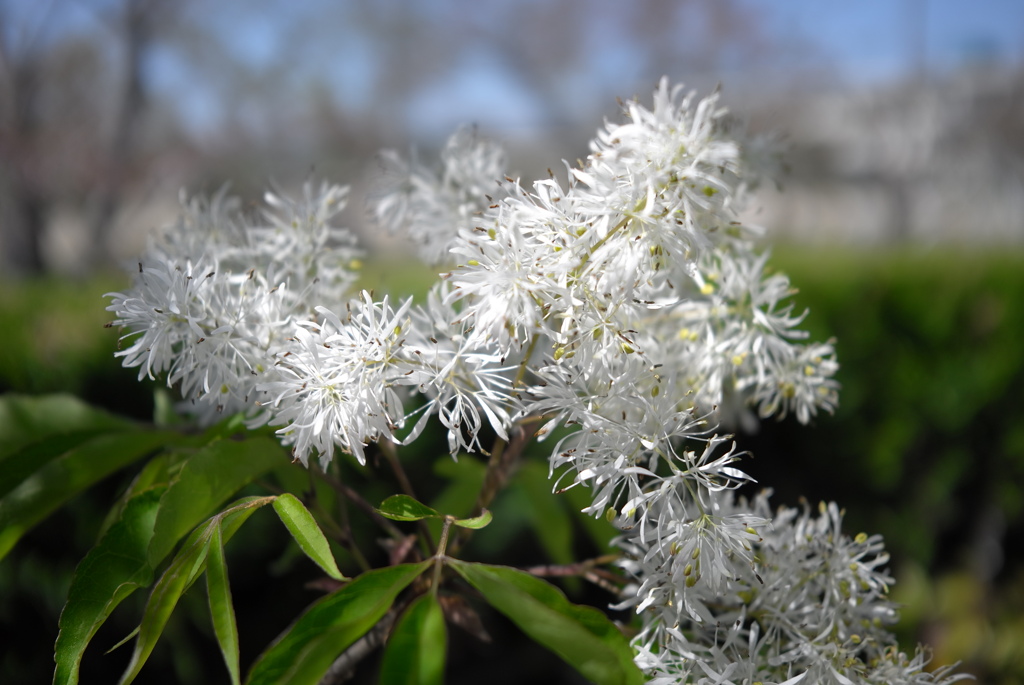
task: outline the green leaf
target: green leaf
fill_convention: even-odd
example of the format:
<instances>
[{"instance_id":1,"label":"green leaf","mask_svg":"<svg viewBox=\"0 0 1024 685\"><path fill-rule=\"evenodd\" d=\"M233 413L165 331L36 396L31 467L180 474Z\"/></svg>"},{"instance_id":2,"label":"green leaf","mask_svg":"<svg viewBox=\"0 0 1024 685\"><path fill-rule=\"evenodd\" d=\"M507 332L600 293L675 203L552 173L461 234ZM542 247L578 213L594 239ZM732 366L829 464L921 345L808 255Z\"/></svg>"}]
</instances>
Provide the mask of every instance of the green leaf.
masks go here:
<instances>
[{"instance_id":1,"label":"green leaf","mask_svg":"<svg viewBox=\"0 0 1024 685\"><path fill-rule=\"evenodd\" d=\"M565 498L553 495L547 464L534 461L525 461L515 476L515 485L521 487L530 502L530 507L523 508L530 526L549 557L555 564L568 564L573 562L573 541L571 517L573 516L566 504ZM601 521L608 529L612 528L607 522Z\"/></svg>"},{"instance_id":2,"label":"green leaf","mask_svg":"<svg viewBox=\"0 0 1024 685\"><path fill-rule=\"evenodd\" d=\"M226 544L246 520L261 507L275 500L275 496L248 496L237 500L217 514L215 518L220 518L223 542Z\"/></svg>"},{"instance_id":3,"label":"green leaf","mask_svg":"<svg viewBox=\"0 0 1024 685\"><path fill-rule=\"evenodd\" d=\"M118 521L109 528L97 544L78 565L59 622L60 629L55 646L56 667L53 681L55 685L72 685L78 682L79 667L84 650L96 632L116 606L135 590L152 582L153 572L147 562L147 549L151 538L162 489L153 489L139 494L127 502Z\"/></svg>"},{"instance_id":4,"label":"green leaf","mask_svg":"<svg viewBox=\"0 0 1024 685\"><path fill-rule=\"evenodd\" d=\"M52 437L75 434L82 435L125 430L135 427L132 422L97 409L78 399L68 395L53 395L38 397L30 397L15 395L0 396L0 462L30 444L40 442Z\"/></svg>"},{"instance_id":5,"label":"green leaf","mask_svg":"<svg viewBox=\"0 0 1024 685\"><path fill-rule=\"evenodd\" d=\"M139 627L138 638L130 662L120 681L120 685L127 685L133 681L147 660L180 598L203 570L214 531L220 524L220 517L214 517L191 535L153 588L145 609L142 621Z\"/></svg>"},{"instance_id":6,"label":"green leaf","mask_svg":"<svg viewBox=\"0 0 1024 685\"><path fill-rule=\"evenodd\" d=\"M230 675L232 685L240 685L240 676L238 632L229 584L220 525L216 525L213 530L207 560L207 590L213 627Z\"/></svg>"},{"instance_id":7,"label":"green leaf","mask_svg":"<svg viewBox=\"0 0 1024 685\"><path fill-rule=\"evenodd\" d=\"M389 637L382 660L379 682L397 685L442 685L447 651L447 634L442 609L435 595L428 593L417 598L405 611Z\"/></svg>"},{"instance_id":8,"label":"green leaf","mask_svg":"<svg viewBox=\"0 0 1024 685\"><path fill-rule=\"evenodd\" d=\"M182 457L179 453L173 451L158 454L147 461L106 515L100 529L100 538L108 528L119 520L125 507L129 501L138 495L146 491L159 488L162 493L170 481L172 465L181 461Z\"/></svg>"},{"instance_id":9,"label":"green leaf","mask_svg":"<svg viewBox=\"0 0 1024 685\"><path fill-rule=\"evenodd\" d=\"M453 520L454 525L465 528L476 529L481 529L485 527L491 522L493 517L490 511L485 509L481 514L475 517Z\"/></svg>"},{"instance_id":10,"label":"green leaf","mask_svg":"<svg viewBox=\"0 0 1024 685\"><path fill-rule=\"evenodd\" d=\"M468 582L482 594L486 601L506 616L535 641L554 652L589 680L600 685L641 685L645 680L633 661L633 652L626 639L611 621L601 612L593 608L571 604L559 589L540 579L513 568L470 563L453 560L449 564Z\"/></svg>"},{"instance_id":11,"label":"green leaf","mask_svg":"<svg viewBox=\"0 0 1024 685\"><path fill-rule=\"evenodd\" d=\"M206 568L210 548L218 536L217 549L222 550L223 545L257 509L272 501L274 496L242 498L206 521L192 532L152 591L146 607L141 625L115 647L119 646L138 634L138 639L131 661L122 679L123 684L130 683L141 669L159 638L169 617L181 596ZM218 616L214 613L215 630L219 639ZM224 570L224 592L227 592L226 575Z\"/></svg>"},{"instance_id":12,"label":"green leaf","mask_svg":"<svg viewBox=\"0 0 1024 685\"><path fill-rule=\"evenodd\" d=\"M155 431L151 432L132 431L128 432L98 435L75 447L41 467L17 486L0 501L0 560L6 555L23 534L75 495L115 471L178 439L179 435L173 432Z\"/></svg>"},{"instance_id":13,"label":"green leaf","mask_svg":"<svg viewBox=\"0 0 1024 685\"><path fill-rule=\"evenodd\" d=\"M389 497L383 501L378 511L386 518L399 521L414 521L429 518L440 518L441 516L437 511L421 503L408 495L398 494Z\"/></svg>"},{"instance_id":14,"label":"green leaf","mask_svg":"<svg viewBox=\"0 0 1024 685\"><path fill-rule=\"evenodd\" d=\"M163 497L149 551L150 564L156 567L182 538L240 489L285 459L284 450L278 442L267 436L243 440L218 440L201 449L184 463Z\"/></svg>"},{"instance_id":15,"label":"green leaf","mask_svg":"<svg viewBox=\"0 0 1024 685\"><path fill-rule=\"evenodd\" d=\"M0 497L5 496L35 473L57 458L98 438L122 435L126 432L81 431L77 432L49 436L39 441L24 445L13 451L2 462L3 468L0 472Z\"/></svg>"},{"instance_id":16,"label":"green leaf","mask_svg":"<svg viewBox=\"0 0 1024 685\"><path fill-rule=\"evenodd\" d=\"M327 540L311 514L302 503L293 495L286 493L276 498L273 503L274 509L301 549L308 556L332 578L336 580L345 580L338 567Z\"/></svg>"},{"instance_id":17,"label":"green leaf","mask_svg":"<svg viewBox=\"0 0 1024 685\"><path fill-rule=\"evenodd\" d=\"M112 653L129 642L136 637L140 631L140 627L136 626L131 632L107 650L104 654L108 654Z\"/></svg>"},{"instance_id":18,"label":"green leaf","mask_svg":"<svg viewBox=\"0 0 1024 685\"><path fill-rule=\"evenodd\" d=\"M420 563L400 565L366 572L347 585L314 604L262 654L250 673L247 681L248 685L316 685L327 671L337 656L368 631L385 615L399 593L433 563L429 560Z\"/></svg>"},{"instance_id":19,"label":"green leaf","mask_svg":"<svg viewBox=\"0 0 1024 685\"><path fill-rule=\"evenodd\" d=\"M471 512L474 506L486 476L486 465L468 454L456 463L447 455L434 463L434 472L449 483L432 501L432 506L438 511L443 511L457 515Z\"/></svg>"}]
</instances>

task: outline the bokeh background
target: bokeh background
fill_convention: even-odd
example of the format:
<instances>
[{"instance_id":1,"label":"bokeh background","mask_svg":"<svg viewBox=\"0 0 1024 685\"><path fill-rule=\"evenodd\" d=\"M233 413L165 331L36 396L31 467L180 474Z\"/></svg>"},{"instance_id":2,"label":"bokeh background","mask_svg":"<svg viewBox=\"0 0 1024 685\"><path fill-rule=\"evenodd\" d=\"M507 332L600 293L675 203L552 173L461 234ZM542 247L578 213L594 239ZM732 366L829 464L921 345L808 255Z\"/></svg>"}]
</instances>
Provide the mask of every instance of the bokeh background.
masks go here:
<instances>
[{"instance_id":1,"label":"bokeh background","mask_svg":"<svg viewBox=\"0 0 1024 685\"><path fill-rule=\"evenodd\" d=\"M1024 4L1015 0L862 0L856 4L810 0L245 0L0 0L0 392L69 392L140 419L153 415L152 388L117 366L102 293L127 285L121 265L142 249L148 231L175 219L179 191L213 192L224 186L254 206L269 181L289 190L312 176L353 185L353 200L343 219L368 245L367 282L383 289L424 289L430 273L413 269L396 244L367 229L360 198L380 148L411 149L428 158L460 123L471 123L510 150L510 173L527 179L587 154L587 141L604 118L616 116L615 97L647 99L662 74L705 93L720 85L724 102L756 131L777 133L788 152L778 188L765 189L749 219L764 226L778 266L791 275L813 336L837 338L843 387L840 410L809 427L773 422L739 441L755 455L748 468L786 504L835 498L847 508L850 532L882 532L892 552L896 599L906 606L899 632L907 647L921 639L935 646L935 664L959 661L985 683L1024 683L1024 263ZM25 539L0 566L0 683L44 682L48 678L56 622L75 563L89 546L122 480L110 481ZM206 669L186 617L158 659L167 682L223 682L217 655ZM247 563L256 577L279 561L256 535ZM272 618L250 643L253 650L282 629ZM138 615L126 617L110 645L130 630Z\"/></svg>"}]
</instances>

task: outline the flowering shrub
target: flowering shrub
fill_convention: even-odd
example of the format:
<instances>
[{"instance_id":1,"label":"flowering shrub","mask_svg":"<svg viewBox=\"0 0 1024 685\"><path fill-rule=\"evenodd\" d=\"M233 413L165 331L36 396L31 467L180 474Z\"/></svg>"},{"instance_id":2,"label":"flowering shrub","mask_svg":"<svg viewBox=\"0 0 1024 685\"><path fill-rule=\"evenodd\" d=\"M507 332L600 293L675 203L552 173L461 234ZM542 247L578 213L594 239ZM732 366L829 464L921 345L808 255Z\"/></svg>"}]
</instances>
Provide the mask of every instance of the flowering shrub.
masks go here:
<instances>
[{"instance_id":1,"label":"flowering shrub","mask_svg":"<svg viewBox=\"0 0 1024 685\"><path fill-rule=\"evenodd\" d=\"M185 201L179 222L152 239L129 291L110 295L124 364L179 389L183 410L209 429L200 437L173 432L128 430L130 461L170 442L125 496L118 519L80 568L61 621L56 682L76 682L81 651L125 592L155 582L124 683L137 676L181 593L205 571L216 635L234 683L240 680L237 638L222 545L253 511L270 503L303 550L338 584L261 655L248 674L248 682L339 682L370 646L385 642L381 682L442 682L447 619L456 620L446 598L468 588L595 683L951 683L962 676L925 670L926 654L904 655L886 629L896 620L880 537L843 535L838 506L771 511L766 491L749 500L734 492L749 481L728 429L773 416L806 422L837 404L836 359L830 342L807 342L786 276L769 271L754 229L738 219L750 193L771 173L775 156L768 142L747 137L712 96L700 100L663 80L650 107L627 102L624 123L608 123L593 141L587 161L527 186L505 175L502 149L464 128L450 139L436 168L386 152L369 211L379 227L408 236L424 260L446 270L421 304L354 291L359 255L351 234L331 223L346 201L345 188L307 185L299 201L268 193L264 214L248 218L227 196ZM635 612L635 621L619 628L597 611L571 604L550 584L522 570L467 561L456 556L471 533L489 525L489 506L534 440L548 446L552 498L574 487L590 493L584 513L615 527L614 555L565 567L566 572L602 569L601 583L616 589L611 604ZM298 497L285 491L223 502L282 458L277 441L391 536L390 565L344 579L318 521ZM453 459L481 454L489 460L474 512L463 518L421 504L403 470L401 448L418 440L436 417ZM368 453L384 457L402 490L375 507L335 475L339 458L366 463ZM138 563L101 582L92 577L103 555L137 556ZM419 521L416 535L408 537L390 521ZM363 560L350 535L335 537ZM438 542L424 522L442 521Z\"/></svg>"}]
</instances>

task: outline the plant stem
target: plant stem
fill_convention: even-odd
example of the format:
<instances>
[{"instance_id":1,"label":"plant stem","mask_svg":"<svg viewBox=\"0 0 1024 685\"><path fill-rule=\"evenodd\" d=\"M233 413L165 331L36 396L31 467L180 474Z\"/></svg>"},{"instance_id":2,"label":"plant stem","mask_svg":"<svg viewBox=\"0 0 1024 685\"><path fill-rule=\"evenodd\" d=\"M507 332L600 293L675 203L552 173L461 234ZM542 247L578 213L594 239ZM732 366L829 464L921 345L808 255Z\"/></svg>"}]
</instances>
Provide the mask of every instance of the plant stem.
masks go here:
<instances>
[{"instance_id":1,"label":"plant stem","mask_svg":"<svg viewBox=\"0 0 1024 685\"><path fill-rule=\"evenodd\" d=\"M602 565L610 563L620 558L620 554L615 553L601 556L596 558L570 564L554 565L540 565L521 569L526 572L541 577L563 577L581 575L589 570Z\"/></svg>"},{"instance_id":2,"label":"plant stem","mask_svg":"<svg viewBox=\"0 0 1024 685\"><path fill-rule=\"evenodd\" d=\"M560 577L579 576L609 592L616 595L620 594L621 588L625 583L625 578L609 570L598 567L612 562L619 558L620 554L609 554L592 559L567 565L543 565L530 567L522 569L526 572L539 577Z\"/></svg>"},{"instance_id":3,"label":"plant stem","mask_svg":"<svg viewBox=\"0 0 1024 685\"><path fill-rule=\"evenodd\" d=\"M383 437L377 444L397 479L400 487L405 494L419 501L414 489L398 457L397 450L395 443ZM424 554L429 556L430 550L434 547L431 531L425 520L421 520L416 523L423 543L422 545Z\"/></svg>"},{"instance_id":4,"label":"plant stem","mask_svg":"<svg viewBox=\"0 0 1024 685\"><path fill-rule=\"evenodd\" d=\"M353 643L336 659L320 681L318 685L338 685L351 679L355 674L355 669L358 664L384 643L397 618L399 611L393 608L364 635Z\"/></svg>"},{"instance_id":5,"label":"plant stem","mask_svg":"<svg viewBox=\"0 0 1024 685\"><path fill-rule=\"evenodd\" d=\"M414 489L407 475L398 458L396 445L390 440L386 438L381 438L377 444L396 477L403 492L413 498L417 499Z\"/></svg>"},{"instance_id":6,"label":"plant stem","mask_svg":"<svg viewBox=\"0 0 1024 685\"><path fill-rule=\"evenodd\" d=\"M321 478L341 495L351 501L354 505L365 513L389 534L394 540L401 540L405 537L394 523L380 515L375 508L353 489L349 487L336 477L321 471L315 471Z\"/></svg>"},{"instance_id":7,"label":"plant stem","mask_svg":"<svg viewBox=\"0 0 1024 685\"><path fill-rule=\"evenodd\" d=\"M446 559L446 550L451 526L456 518L450 515L446 515L444 519L441 535L437 551L434 557L433 582L432 581L431 591L436 597L440 584L443 566Z\"/></svg>"},{"instance_id":8,"label":"plant stem","mask_svg":"<svg viewBox=\"0 0 1024 685\"><path fill-rule=\"evenodd\" d=\"M473 516L479 516L487 509L495 497L506 485L514 470L522 451L535 434L540 417L530 417L521 421L512 428L509 442L499 439L492 451L484 481L473 511ZM453 553L466 543L473 533L473 529L462 527L452 542Z\"/></svg>"}]
</instances>

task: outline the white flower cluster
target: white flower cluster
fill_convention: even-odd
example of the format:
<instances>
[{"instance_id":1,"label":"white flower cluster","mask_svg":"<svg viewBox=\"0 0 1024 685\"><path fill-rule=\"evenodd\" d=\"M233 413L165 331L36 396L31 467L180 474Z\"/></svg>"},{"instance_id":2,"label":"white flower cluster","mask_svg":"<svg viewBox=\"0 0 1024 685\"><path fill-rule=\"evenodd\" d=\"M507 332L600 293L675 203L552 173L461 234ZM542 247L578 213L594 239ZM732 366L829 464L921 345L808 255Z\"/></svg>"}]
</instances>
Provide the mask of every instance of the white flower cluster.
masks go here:
<instances>
[{"instance_id":1,"label":"white flower cluster","mask_svg":"<svg viewBox=\"0 0 1024 685\"><path fill-rule=\"evenodd\" d=\"M325 300L337 301L354 283L357 253L351 233L331 226L330 219L345 207L347 191L327 184L317 189L307 184L302 201L293 201L271 193L266 194L267 209L258 218L243 217L237 201L221 192L208 201L182 198L182 213L178 222L151 240L129 293L108 293L113 300L107 309L117 314L113 324L128 330L121 340L132 343L118 353L126 367L140 367L139 377L166 374L167 386L176 386L197 416L206 424L243 410L252 413L258 394L257 387L274 363L274 355L292 334L296 322L310 319L315 303Z\"/></svg>"},{"instance_id":2,"label":"white flower cluster","mask_svg":"<svg viewBox=\"0 0 1024 685\"><path fill-rule=\"evenodd\" d=\"M626 590L629 596L622 606L636 606L644 618L644 628L634 642L638 652L637 661L654 685L685 683L730 685L812 683L825 685L950 683L967 678L944 669L927 672L928 655L920 647L912 659L902 653L888 629L897 619L896 609L886 596L891 579L883 568L888 559L880 537L861 534L851 539L841 533L842 513L835 504L820 503L817 517L805 509L781 508L772 516L765 491L749 502L726 493L708 498L706 513L687 523L663 523L652 510L651 523L662 530L652 537L625 534L619 543L630 555L621 565L637 583ZM742 533L729 531L754 520L768 521L772 523ZM701 579L708 574L719 578L717 586ZM731 548L720 541L733 539Z\"/></svg>"},{"instance_id":3,"label":"white flower cluster","mask_svg":"<svg viewBox=\"0 0 1024 685\"><path fill-rule=\"evenodd\" d=\"M445 264L449 259L449 252L462 229L471 229L477 213L489 204L488 194L493 195L498 189L495 184L505 172L505 153L499 145L479 137L472 127L462 127L450 138L441 153L441 168L438 172L421 163L414 157L408 161L390 149L380 154L381 169L371 201L374 221L392 233L403 233L412 240L421 259L432 265Z\"/></svg>"},{"instance_id":4,"label":"white flower cluster","mask_svg":"<svg viewBox=\"0 0 1024 685\"><path fill-rule=\"evenodd\" d=\"M483 433L506 441L518 422L539 421L539 439L558 432L549 462L558 488L586 487L594 494L588 512L619 525L625 569L637 582L623 602L644 616L645 629L635 641L639 664L658 682L837 682L907 682L928 682L921 657L909 661L894 651L880 624L891 618L880 541L842 538L834 506L817 520L785 510L772 519L763 498L748 505L730 491L750 478L734 465L740 455L714 428L792 413L802 422L836 405L836 364L831 343L805 343L788 278L766 270L767 255L754 248L755 233L737 219L748 191L760 183L766 147L743 138L713 95L699 101L663 80L649 109L634 101L625 105L625 123L608 123L592 142L587 162L527 187L504 176L502 150L463 128L446 145L439 171L385 152L380 187L371 197L370 215L385 229L406 231L428 262L454 264L420 305L351 293L353 252L348 234L328 225L346 191L327 185L295 204L272 195L262 223L250 224L224 199L186 205L185 217L151 247L130 294L112 294L116 324L128 329L124 363L150 375L165 373L207 421L222 411L248 410L254 422L270 422L303 463L316 456L326 468L338 448L364 462L364 446L377 440L410 443L435 414L447 430L450 453L484 451Z\"/></svg>"}]
</instances>

